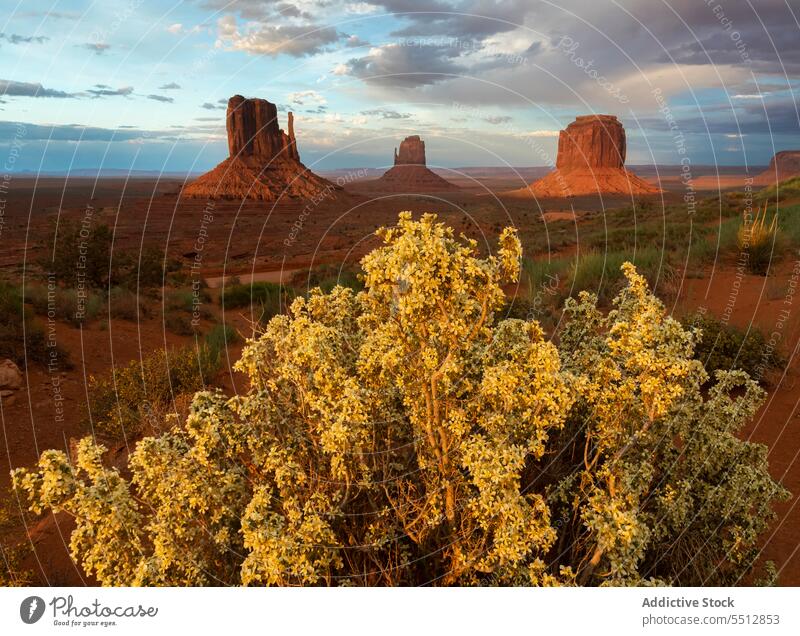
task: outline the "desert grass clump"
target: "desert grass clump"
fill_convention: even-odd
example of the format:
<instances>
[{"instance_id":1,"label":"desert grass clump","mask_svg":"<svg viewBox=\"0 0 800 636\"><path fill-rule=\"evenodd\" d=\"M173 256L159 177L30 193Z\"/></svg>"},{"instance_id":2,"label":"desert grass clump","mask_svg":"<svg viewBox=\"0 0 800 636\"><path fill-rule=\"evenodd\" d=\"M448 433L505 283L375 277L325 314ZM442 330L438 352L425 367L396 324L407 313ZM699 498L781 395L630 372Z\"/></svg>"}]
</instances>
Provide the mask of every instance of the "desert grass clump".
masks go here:
<instances>
[{"instance_id":1,"label":"desert grass clump","mask_svg":"<svg viewBox=\"0 0 800 636\"><path fill-rule=\"evenodd\" d=\"M662 268L665 256L662 251L654 247L647 247L632 251L605 251L591 250L581 254L573 260L568 275L567 287L570 294L575 295L582 291L590 291L596 294L601 304L607 304L619 290L624 280L622 264L631 260L648 280L654 281Z\"/></svg>"},{"instance_id":2,"label":"desert grass clump","mask_svg":"<svg viewBox=\"0 0 800 636\"><path fill-rule=\"evenodd\" d=\"M125 287L121 286L111 288L108 297L108 313L111 318L121 319L131 321L136 321L146 316L147 312L145 306L140 301L139 295Z\"/></svg>"},{"instance_id":3,"label":"desert grass clump","mask_svg":"<svg viewBox=\"0 0 800 636\"><path fill-rule=\"evenodd\" d=\"M77 327L96 319L104 307L104 297L102 293L91 289L85 289L80 294L76 289L66 288L57 285L35 283L25 286L25 301L31 305L38 316L51 316Z\"/></svg>"},{"instance_id":4,"label":"desert grass clump","mask_svg":"<svg viewBox=\"0 0 800 636\"><path fill-rule=\"evenodd\" d=\"M325 264L317 267L308 272L307 276L297 277L296 282L302 284L309 289L318 287L327 293L337 286L346 287L360 292L364 287L363 282L359 277L357 273L349 269L332 265Z\"/></svg>"},{"instance_id":5,"label":"desert grass clump","mask_svg":"<svg viewBox=\"0 0 800 636\"><path fill-rule=\"evenodd\" d=\"M759 382L766 383L769 372L782 366L784 362L780 352L769 342L758 328L751 326L746 331L725 323L708 314L697 313L682 320L686 326L697 330L694 352L694 357L702 363L711 378L718 371L743 371Z\"/></svg>"},{"instance_id":6,"label":"desert grass clump","mask_svg":"<svg viewBox=\"0 0 800 636\"><path fill-rule=\"evenodd\" d=\"M235 308L250 308L253 321L257 323L264 323L273 317L285 311L294 296L293 290L280 284L262 281L242 284L224 284L220 298L220 302L224 310Z\"/></svg>"},{"instance_id":7,"label":"desert grass clump","mask_svg":"<svg viewBox=\"0 0 800 636\"><path fill-rule=\"evenodd\" d=\"M48 338L41 323L37 321L31 308L25 304L21 289L15 285L0 280L0 358L9 358L22 368L30 362L46 364L64 369L72 368L68 351L59 346L56 340Z\"/></svg>"},{"instance_id":8,"label":"desert grass clump","mask_svg":"<svg viewBox=\"0 0 800 636\"><path fill-rule=\"evenodd\" d=\"M748 218L747 212L744 213L737 233L737 246L741 254L747 256L747 267L750 272L759 275L764 275L768 272L774 249L777 243L778 223L778 214L772 216L771 221L767 222L767 208L765 204L763 208L759 207L752 219Z\"/></svg>"},{"instance_id":9,"label":"desert grass clump","mask_svg":"<svg viewBox=\"0 0 800 636\"><path fill-rule=\"evenodd\" d=\"M162 408L176 397L183 394L192 394L206 387L218 370L220 361L220 350L217 342L211 343L200 341L196 344L172 350L158 349L119 368L115 368L106 376L89 378L89 400L90 422L93 432L103 437L115 439L135 436L140 432L145 411Z\"/></svg>"}]
</instances>

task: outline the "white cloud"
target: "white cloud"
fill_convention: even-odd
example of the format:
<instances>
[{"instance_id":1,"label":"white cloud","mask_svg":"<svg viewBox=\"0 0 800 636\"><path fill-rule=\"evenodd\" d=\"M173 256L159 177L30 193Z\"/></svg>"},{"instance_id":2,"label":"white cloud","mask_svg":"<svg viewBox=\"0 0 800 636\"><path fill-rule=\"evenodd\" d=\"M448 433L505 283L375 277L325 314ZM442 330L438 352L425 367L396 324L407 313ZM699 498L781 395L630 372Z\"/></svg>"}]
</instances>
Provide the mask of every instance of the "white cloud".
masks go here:
<instances>
[{"instance_id":1,"label":"white cloud","mask_svg":"<svg viewBox=\"0 0 800 636\"><path fill-rule=\"evenodd\" d=\"M538 138L557 137L559 136L559 130L553 130L541 129L527 132L522 134L523 137L534 137Z\"/></svg>"},{"instance_id":2,"label":"white cloud","mask_svg":"<svg viewBox=\"0 0 800 636\"><path fill-rule=\"evenodd\" d=\"M363 15L373 13L379 9L376 5L365 2L356 2L354 3L347 3L344 8L345 12L353 14Z\"/></svg>"},{"instance_id":3,"label":"white cloud","mask_svg":"<svg viewBox=\"0 0 800 636\"><path fill-rule=\"evenodd\" d=\"M286 98L292 103L298 105L323 105L327 104L326 98L316 91L312 90L306 90L304 91L300 91L289 93Z\"/></svg>"},{"instance_id":4,"label":"white cloud","mask_svg":"<svg viewBox=\"0 0 800 636\"><path fill-rule=\"evenodd\" d=\"M299 57L321 53L326 46L339 40L342 36L334 27L311 24L300 25L290 24L279 25L256 22L246 23L241 30L235 17L227 14L218 20L218 36L217 45L225 46L254 55L268 55L274 57L283 54Z\"/></svg>"}]
</instances>

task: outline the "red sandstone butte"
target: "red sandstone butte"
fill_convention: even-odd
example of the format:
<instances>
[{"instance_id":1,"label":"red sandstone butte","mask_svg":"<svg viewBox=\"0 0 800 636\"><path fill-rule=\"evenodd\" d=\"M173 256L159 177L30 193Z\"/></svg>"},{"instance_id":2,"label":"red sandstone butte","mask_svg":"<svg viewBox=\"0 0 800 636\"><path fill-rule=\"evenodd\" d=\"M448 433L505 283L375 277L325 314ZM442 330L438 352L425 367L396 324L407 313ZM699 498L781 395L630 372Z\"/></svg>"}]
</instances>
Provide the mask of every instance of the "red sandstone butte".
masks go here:
<instances>
[{"instance_id":1,"label":"red sandstone butte","mask_svg":"<svg viewBox=\"0 0 800 636\"><path fill-rule=\"evenodd\" d=\"M754 183L758 185L771 185L787 179L793 177L800 175L800 151L795 150L777 152L770 162L768 169L755 177Z\"/></svg>"},{"instance_id":2,"label":"red sandstone butte","mask_svg":"<svg viewBox=\"0 0 800 636\"><path fill-rule=\"evenodd\" d=\"M626 139L624 127L615 115L588 115L578 117L564 130L560 131L556 169L527 187L509 192L511 196L532 196L546 198L554 198L601 194L623 194L627 195L652 194L660 192L659 188L625 169Z\"/></svg>"},{"instance_id":3,"label":"red sandstone butte","mask_svg":"<svg viewBox=\"0 0 800 636\"><path fill-rule=\"evenodd\" d=\"M394 152L394 165L378 179L371 183L371 187L388 192L417 193L451 191L455 191L459 188L441 177L426 167L425 143L419 136L415 135L405 138Z\"/></svg>"},{"instance_id":4,"label":"red sandstone butte","mask_svg":"<svg viewBox=\"0 0 800 636\"><path fill-rule=\"evenodd\" d=\"M266 100L235 95L228 100L226 120L229 154L228 158L184 188L182 192L183 196L196 198L253 199L274 201L286 197L318 198L341 188L308 170L300 161L294 131L292 112L288 113L288 134L279 128L276 105Z\"/></svg>"}]
</instances>

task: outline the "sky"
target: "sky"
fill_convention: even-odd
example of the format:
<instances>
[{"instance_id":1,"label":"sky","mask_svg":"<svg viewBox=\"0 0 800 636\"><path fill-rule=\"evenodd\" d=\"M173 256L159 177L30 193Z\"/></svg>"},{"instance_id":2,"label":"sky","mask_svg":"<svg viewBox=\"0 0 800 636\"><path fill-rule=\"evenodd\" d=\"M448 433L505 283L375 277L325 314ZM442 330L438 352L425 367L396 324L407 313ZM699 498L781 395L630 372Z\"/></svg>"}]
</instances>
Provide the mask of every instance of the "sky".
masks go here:
<instances>
[{"instance_id":1,"label":"sky","mask_svg":"<svg viewBox=\"0 0 800 636\"><path fill-rule=\"evenodd\" d=\"M617 114L628 132L628 164L765 165L776 151L800 148L800 0L260 0L97 0L4 0L0 20L0 157L5 172L61 172L90 169L195 172L207 170L226 157L225 104L233 94L264 98L278 105L280 124L285 128L287 111L293 111L301 159L314 170L388 166L394 149L406 135L419 134L425 139L429 166L549 166L555 161L558 132L579 114Z\"/></svg>"}]
</instances>

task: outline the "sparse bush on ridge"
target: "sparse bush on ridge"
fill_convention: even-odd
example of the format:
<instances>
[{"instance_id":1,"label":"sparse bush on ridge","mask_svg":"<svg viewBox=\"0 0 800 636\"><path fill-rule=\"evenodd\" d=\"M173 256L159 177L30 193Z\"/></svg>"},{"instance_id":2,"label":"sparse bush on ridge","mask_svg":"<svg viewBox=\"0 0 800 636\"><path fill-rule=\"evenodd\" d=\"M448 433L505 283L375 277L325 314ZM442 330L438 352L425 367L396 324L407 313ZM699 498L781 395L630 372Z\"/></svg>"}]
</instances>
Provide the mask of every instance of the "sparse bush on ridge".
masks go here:
<instances>
[{"instance_id":1,"label":"sparse bush on ridge","mask_svg":"<svg viewBox=\"0 0 800 636\"><path fill-rule=\"evenodd\" d=\"M755 195L755 199L759 201L768 201L779 203L787 200L791 198L800 197L800 176L795 176L763 189Z\"/></svg>"},{"instance_id":2,"label":"sparse bush on ridge","mask_svg":"<svg viewBox=\"0 0 800 636\"><path fill-rule=\"evenodd\" d=\"M131 480L101 464L103 448L84 438L73 465L62 451L44 451L35 470L16 470L13 486L29 497L33 512L68 510L78 520L70 546L76 561L105 585L381 585L433 583L443 585L639 585L644 584L731 585L750 573L758 552L757 539L772 517L771 502L788 495L768 474L765 446L741 440L735 434L755 413L765 393L743 372L718 372L710 389L701 363L694 359L695 334L670 317L631 264L622 265L626 282L608 314L597 310L597 297L585 292L566 302L566 321L557 347L546 340L537 322L499 318L506 299L501 286L519 279L521 248L514 230L503 230L496 255L480 259L475 241L461 241L431 214L416 221L403 212L396 227L378 232L385 244L363 258L365 290L360 293L341 287L295 299L288 313L274 317L256 339L249 340L236 367L250 377L250 392L230 398L212 391L196 393L185 426L139 441L130 459Z\"/></svg>"}]
</instances>

